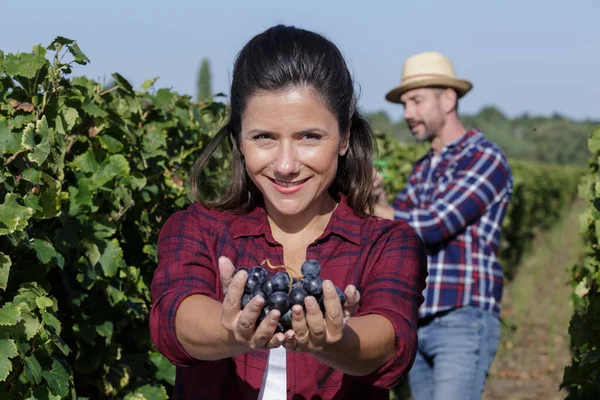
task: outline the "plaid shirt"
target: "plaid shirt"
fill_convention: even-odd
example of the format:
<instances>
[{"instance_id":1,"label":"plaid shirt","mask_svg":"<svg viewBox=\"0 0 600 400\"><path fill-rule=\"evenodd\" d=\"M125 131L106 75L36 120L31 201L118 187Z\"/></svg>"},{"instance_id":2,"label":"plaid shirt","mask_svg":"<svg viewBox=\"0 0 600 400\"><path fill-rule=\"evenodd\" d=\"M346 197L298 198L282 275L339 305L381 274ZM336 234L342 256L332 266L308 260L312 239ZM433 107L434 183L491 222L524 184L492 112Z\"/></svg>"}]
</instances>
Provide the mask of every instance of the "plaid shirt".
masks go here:
<instances>
[{"instance_id":1,"label":"plaid shirt","mask_svg":"<svg viewBox=\"0 0 600 400\"><path fill-rule=\"evenodd\" d=\"M343 374L308 354L287 351L287 399L389 399L389 389L412 367L417 347L416 328L426 276L426 251L423 242L406 222L383 220L373 217L359 218L348 205L346 197L342 196L324 233L308 247L306 258L319 260L323 268L321 275L342 289L353 283L361 292L361 301L356 315L378 314L390 319L396 334L396 355L378 370L367 376L356 377ZM235 216L231 214L207 209L197 203L170 217L162 228L158 243L158 266L151 285L153 305L150 316L150 332L157 349L176 365L175 399L257 399L268 358L268 350L259 350L217 361L201 361L190 356L177 340L175 330L175 314L183 299L192 294L203 294L219 301L223 301L223 292L219 281L217 261L220 254L230 258L236 267L253 267L268 258L275 265L283 265L283 247L274 240L264 207L258 207L248 214ZM271 276L278 270L269 270Z\"/></svg>"},{"instance_id":2,"label":"plaid shirt","mask_svg":"<svg viewBox=\"0 0 600 400\"><path fill-rule=\"evenodd\" d=\"M438 165L432 166L432 151L416 162L406 185L392 204L395 210L395 218L405 220L414 228L426 244L428 253L428 273L427 286L424 293L425 301L418 312L420 317L430 316L438 312L465 305L470 305L492 312L499 317L503 283L503 271L497 259L502 224L512 193L513 180L509 166L502 151L477 130L471 130L441 151Z\"/></svg>"}]
</instances>

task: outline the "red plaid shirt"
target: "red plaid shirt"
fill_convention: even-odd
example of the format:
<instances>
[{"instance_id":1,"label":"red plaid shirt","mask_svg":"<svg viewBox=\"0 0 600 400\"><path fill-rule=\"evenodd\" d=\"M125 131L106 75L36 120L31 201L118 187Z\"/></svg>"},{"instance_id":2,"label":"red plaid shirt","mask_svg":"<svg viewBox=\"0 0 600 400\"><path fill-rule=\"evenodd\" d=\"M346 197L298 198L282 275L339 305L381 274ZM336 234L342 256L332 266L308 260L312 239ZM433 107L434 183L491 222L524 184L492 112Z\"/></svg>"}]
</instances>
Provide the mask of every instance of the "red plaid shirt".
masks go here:
<instances>
[{"instance_id":1,"label":"red plaid shirt","mask_svg":"<svg viewBox=\"0 0 600 400\"><path fill-rule=\"evenodd\" d=\"M317 259L323 267L322 276L341 288L353 283L359 290L362 298L356 315L379 314L390 320L396 332L396 355L371 375L359 377L345 375L308 354L287 351L287 399L389 399L389 391L410 368L414 360L417 344L416 327L419 307L422 303L426 276L426 255L423 242L407 222L358 217L348 205L345 197L341 196L340 202L333 214L325 231L307 250L307 259ZM207 209L197 203L169 218L163 227L158 241L158 266L151 285L153 304L150 317L150 328L153 341L159 351L177 366L174 399L257 399L268 358L268 350L255 350L245 354L217 361L203 361L191 357L178 342L175 331L175 313L182 301L189 295L200 293L222 302L223 294L218 275L217 259L222 255L230 258L236 267L253 267L268 258L274 265L283 265L283 247L274 240L264 208L259 206L246 215L234 215Z\"/></svg>"}]
</instances>

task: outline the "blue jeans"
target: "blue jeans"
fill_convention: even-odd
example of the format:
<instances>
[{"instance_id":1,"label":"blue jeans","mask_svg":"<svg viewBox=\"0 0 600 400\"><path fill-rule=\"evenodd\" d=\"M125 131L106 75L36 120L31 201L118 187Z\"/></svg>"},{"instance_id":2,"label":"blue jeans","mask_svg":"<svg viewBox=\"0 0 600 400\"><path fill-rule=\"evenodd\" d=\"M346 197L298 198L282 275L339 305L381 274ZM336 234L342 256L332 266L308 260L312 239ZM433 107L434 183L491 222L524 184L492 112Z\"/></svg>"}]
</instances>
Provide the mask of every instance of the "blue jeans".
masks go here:
<instances>
[{"instance_id":1,"label":"blue jeans","mask_svg":"<svg viewBox=\"0 0 600 400\"><path fill-rule=\"evenodd\" d=\"M497 350L500 337L500 320L490 313L473 307L468 306L459 308L432 320L427 324L418 328L418 349L415 362L409 373L409 383L413 400L470 400L481 399L488 370Z\"/></svg>"}]
</instances>

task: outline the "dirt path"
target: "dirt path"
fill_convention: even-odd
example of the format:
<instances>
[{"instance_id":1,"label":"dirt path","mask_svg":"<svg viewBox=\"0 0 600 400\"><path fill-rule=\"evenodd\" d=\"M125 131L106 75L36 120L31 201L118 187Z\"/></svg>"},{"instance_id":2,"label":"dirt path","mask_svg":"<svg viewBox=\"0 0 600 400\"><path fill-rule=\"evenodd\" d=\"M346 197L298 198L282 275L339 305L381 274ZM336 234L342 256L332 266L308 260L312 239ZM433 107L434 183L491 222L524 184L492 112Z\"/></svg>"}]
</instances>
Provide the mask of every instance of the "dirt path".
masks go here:
<instances>
[{"instance_id":1,"label":"dirt path","mask_svg":"<svg viewBox=\"0 0 600 400\"><path fill-rule=\"evenodd\" d=\"M572 310L569 301L571 291L568 285L570 267L580 260L583 250L583 245L579 231L579 216L583 211L586 204L578 201L567 213L563 220L537 240L531 253L522 264L514 281L506 287L503 302L503 313L504 325L500 348L492 366L484 395L484 400L509 400L564 399L566 395L565 391L558 391L565 366L570 363L568 328Z\"/></svg>"}]
</instances>

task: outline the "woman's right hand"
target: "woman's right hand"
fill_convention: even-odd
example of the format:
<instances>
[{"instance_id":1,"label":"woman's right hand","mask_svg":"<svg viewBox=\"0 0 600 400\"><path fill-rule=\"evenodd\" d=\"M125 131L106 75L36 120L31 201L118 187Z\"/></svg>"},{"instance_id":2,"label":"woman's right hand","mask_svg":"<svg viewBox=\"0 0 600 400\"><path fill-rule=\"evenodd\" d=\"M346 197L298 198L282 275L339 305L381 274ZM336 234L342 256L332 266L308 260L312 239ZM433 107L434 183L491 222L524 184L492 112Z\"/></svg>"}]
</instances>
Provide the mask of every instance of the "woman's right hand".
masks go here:
<instances>
[{"instance_id":1,"label":"woman's right hand","mask_svg":"<svg viewBox=\"0 0 600 400\"><path fill-rule=\"evenodd\" d=\"M272 310L257 327L256 322L262 310L265 301L262 297L256 296L242 310L241 303L247 277L247 272L242 270L234 274L235 268L230 260L226 257L219 257L219 270L225 296L223 301L222 316L222 325L238 342L247 344L250 349L264 349L277 348L283 344L285 337L283 333L274 334L280 315L279 311Z\"/></svg>"}]
</instances>

